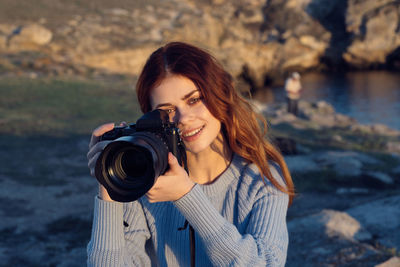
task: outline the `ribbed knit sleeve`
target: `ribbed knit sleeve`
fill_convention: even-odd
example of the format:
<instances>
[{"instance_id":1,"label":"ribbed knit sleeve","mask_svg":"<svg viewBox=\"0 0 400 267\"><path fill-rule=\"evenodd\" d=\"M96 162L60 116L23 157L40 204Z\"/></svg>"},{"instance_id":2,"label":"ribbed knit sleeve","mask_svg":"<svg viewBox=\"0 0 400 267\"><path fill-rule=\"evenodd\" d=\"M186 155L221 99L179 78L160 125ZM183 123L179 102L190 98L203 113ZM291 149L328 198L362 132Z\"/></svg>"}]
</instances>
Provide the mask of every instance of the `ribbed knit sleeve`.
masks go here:
<instances>
[{"instance_id":1,"label":"ribbed knit sleeve","mask_svg":"<svg viewBox=\"0 0 400 267\"><path fill-rule=\"evenodd\" d=\"M150 236L141 205L138 201L124 204L117 202L112 202L104 201L95 197L94 214L91 239L87 247L87 266L150 266L150 260L145 250L145 245L146 241ZM129 220L129 224L125 223Z\"/></svg>"},{"instance_id":2,"label":"ribbed knit sleeve","mask_svg":"<svg viewBox=\"0 0 400 267\"><path fill-rule=\"evenodd\" d=\"M287 195L277 190L271 190L267 194L265 190L261 190L260 195L250 208L248 224L244 234L240 234L236 226L226 220L216 209L212 204L199 185L196 185L189 193L174 203L176 206L201 238L211 262L215 266L284 266L286 260L286 256L288 243L288 234L286 224L286 214L288 202Z\"/></svg>"}]
</instances>

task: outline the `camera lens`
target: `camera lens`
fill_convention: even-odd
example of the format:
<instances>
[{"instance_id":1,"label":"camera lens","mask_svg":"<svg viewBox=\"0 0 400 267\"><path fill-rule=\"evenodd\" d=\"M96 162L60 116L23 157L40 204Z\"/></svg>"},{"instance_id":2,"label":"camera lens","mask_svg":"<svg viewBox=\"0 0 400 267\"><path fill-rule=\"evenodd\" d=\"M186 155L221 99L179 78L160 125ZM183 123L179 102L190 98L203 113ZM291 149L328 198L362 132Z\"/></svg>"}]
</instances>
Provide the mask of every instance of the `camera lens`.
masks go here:
<instances>
[{"instance_id":1,"label":"camera lens","mask_svg":"<svg viewBox=\"0 0 400 267\"><path fill-rule=\"evenodd\" d=\"M149 160L145 158L142 151L136 147L130 147L123 150L118 153L114 156L114 161L112 164L115 168L116 175L120 179L124 180L128 178L134 180L143 176L148 172L150 167Z\"/></svg>"},{"instance_id":2,"label":"camera lens","mask_svg":"<svg viewBox=\"0 0 400 267\"><path fill-rule=\"evenodd\" d=\"M113 141L106 146L96 163L96 177L99 181L107 190L112 199L122 202L134 201L146 193L153 185L156 178L164 173L168 166L168 148L160 137L150 132L136 132L129 136L124 136Z\"/></svg>"}]
</instances>

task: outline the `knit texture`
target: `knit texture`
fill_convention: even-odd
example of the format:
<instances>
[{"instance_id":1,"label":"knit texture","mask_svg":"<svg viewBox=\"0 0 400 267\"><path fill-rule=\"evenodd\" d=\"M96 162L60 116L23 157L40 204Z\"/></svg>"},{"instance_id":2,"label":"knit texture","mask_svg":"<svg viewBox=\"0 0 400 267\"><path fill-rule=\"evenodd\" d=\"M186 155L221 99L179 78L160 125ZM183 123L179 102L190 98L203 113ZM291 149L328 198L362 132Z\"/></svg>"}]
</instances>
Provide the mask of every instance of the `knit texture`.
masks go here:
<instances>
[{"instance_id":1,"label":"knit texture","mask_svg":"<svg viewBox=\"0 0 400 267\"><path fill-rule=\"evenodd\" d=\"M248 164L239 155L234 155L232 162L222 175L211 185L195 185L190 192L175 202L148 203L146 196L131 203L105 202L96 197L95 202L92 236L87 248L88 256L88 266L190 266L189 226L182 230L186 220L195 229L196 266L284 266L286 259L288 243L288 235L286 223L286 215L288 203L288 196L278 190L266 179L264 183L255 164ZM283 184L282 176L276 164L271 163L271 171L274 177Z\"/></svg>"}]
</instances>

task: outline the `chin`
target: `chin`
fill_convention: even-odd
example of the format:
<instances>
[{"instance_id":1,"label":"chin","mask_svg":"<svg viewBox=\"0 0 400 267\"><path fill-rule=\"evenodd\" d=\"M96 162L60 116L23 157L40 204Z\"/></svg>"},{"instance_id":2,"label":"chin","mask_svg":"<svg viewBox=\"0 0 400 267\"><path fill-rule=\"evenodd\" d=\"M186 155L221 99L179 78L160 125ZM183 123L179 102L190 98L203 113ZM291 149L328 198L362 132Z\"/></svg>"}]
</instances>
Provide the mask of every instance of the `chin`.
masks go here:
<instances>
[{"instance_id":1,"label":"chin","mask_svg":"<svg viewBox=\"0 0 400 267\"><path fill-rule=\"evenodd\" d=\"M208 150L206 149L210 147L209 146L196 144L196 145L191 144L189 145L184 144L186 145L186 151L193 154L198 154L202 152Z\"/></svg>"}]
</instances>

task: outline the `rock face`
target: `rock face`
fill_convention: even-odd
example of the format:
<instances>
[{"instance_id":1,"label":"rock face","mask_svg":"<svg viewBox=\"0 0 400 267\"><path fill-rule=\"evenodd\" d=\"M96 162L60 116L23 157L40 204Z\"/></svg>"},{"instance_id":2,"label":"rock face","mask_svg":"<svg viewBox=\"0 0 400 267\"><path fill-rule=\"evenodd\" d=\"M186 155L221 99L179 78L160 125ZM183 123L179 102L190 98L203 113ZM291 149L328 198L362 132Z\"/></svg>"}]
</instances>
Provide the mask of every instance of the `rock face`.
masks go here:
<instances>
[{"instance_id":1,"label":"rock face","mask_svg":"<svg viewBox=\"0 0 400 267\"><path fill-rule=\"evenodd\" d=\"M65 64L76 64L121 73L137 74L151 51L169 41L184 41L196 44L212 52L238 80L245 80L251 89L262 88L265 84L282 81L286 74L293 71L303 71L319 69L368 68L387 67L400 69L399 1L386 0L348 1L279 0L261 1L217 1L168 0L160 2L156 5L139 5L135 8L126 9L120 8L103 9L99 12L87 12L80 15L76 15L49 31L46 27L52 25L45 20L41 25L28 20L22 25L0 24L0 50L6 53L30 50L40 50L59 62Z\"/></svg>"},{"instance_id":2,"label":"rock face","mask_svg":"<svg viewBox=\"0 0 400 267\"><path fill-rule=\"evenodd\" d=\"M388 56L399 47L400 43L399 27L400 19L400 5L398 1L386 0L377 1L373 0L362 1L350 0L346 18L346 30L353 36L352 41L347 50L343 55L345 59L350 65L361 68L371 66L378 66L386 64Z\"/></svg>"}]
</instances>

